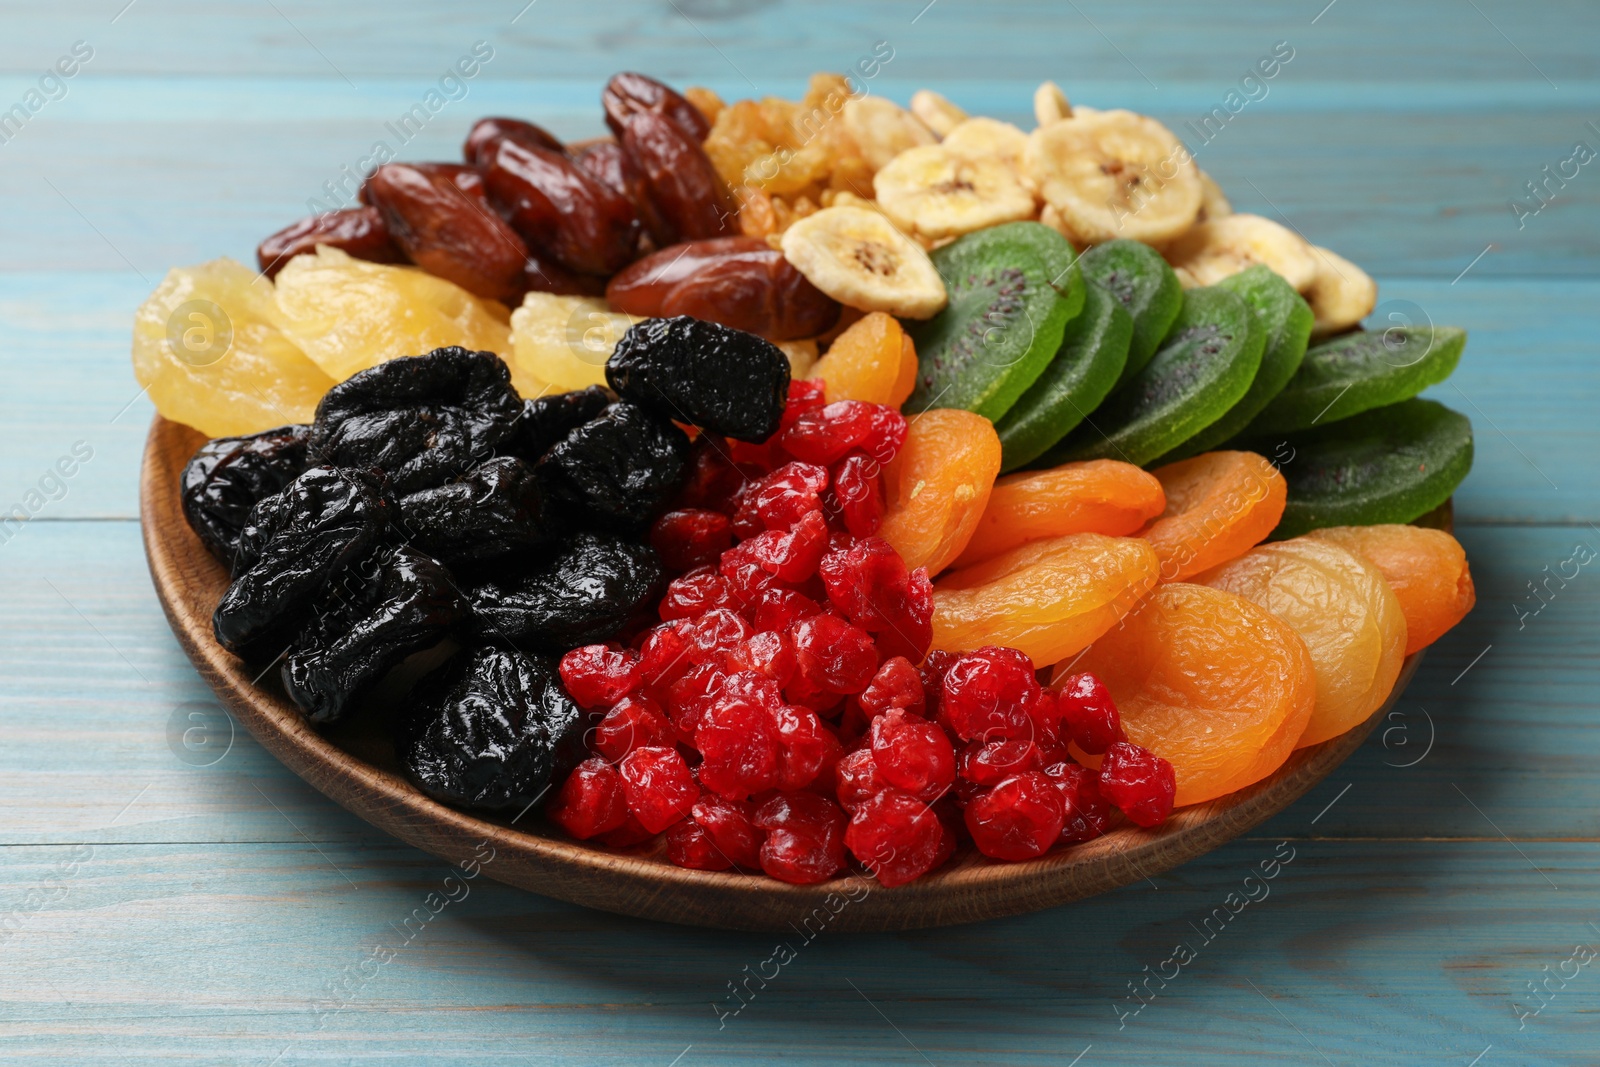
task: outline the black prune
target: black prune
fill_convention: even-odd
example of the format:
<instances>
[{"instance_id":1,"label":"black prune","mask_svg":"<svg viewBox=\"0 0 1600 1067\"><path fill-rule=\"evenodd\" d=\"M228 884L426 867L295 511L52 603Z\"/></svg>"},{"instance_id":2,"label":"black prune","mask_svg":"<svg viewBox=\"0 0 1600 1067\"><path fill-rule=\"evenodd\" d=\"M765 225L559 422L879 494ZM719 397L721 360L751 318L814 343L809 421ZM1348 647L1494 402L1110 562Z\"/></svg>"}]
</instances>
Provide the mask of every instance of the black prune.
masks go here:
<instances>
[{"instance_id":1,"label":"black prune","mask_svg":"<svg viewBox=\"0 0 1600 1067\"><path fill-rule=\"evenodd\" d=\"M503 450L520 457L530 463L536 463L546 451L573 430L599 416L616 398L609 390L597 385L582 390L548 395L526 400L514 434Z\"/></svg>"},{"instance_id":2,"label":"black prune","mask_svg":"<svg viewBox=\"0 0 1600 1067\"><path fill-rule=\"evenodd\" d=\"M243 437L216 438L202 445L185 467L181 480L181 503L186 520L208 550L220 560L231 566L239 536L251 509L263 498L276 494L307 469L309 425L290 425Z\"/></svg>"},{"instance_id":3,"label":"black prune","mask_svg":"<svg viewBox=\"0 0 1600 1067\"><path fill-rule=\"evenodd\" d=\"M396 493L408 493L446 483L490 457L511 434L522 411L522 402L510 385L509 370L497 355L452 346L437 349L426 355L393 359L357 374L330 389L319 403L310 442L313 455L321 462L350 467L371 467L384 471Z\"/></svg>"},{"instance_id":4,"label":"black prune","mask_svg":"<svg viewBox=\"0 0 1600 1067\"><path fill-rule=\"evenodd\" d=\"M402 497L396 502L400 514L396 524L404 541L450 565L473 563L535 548L549 538L541 488L532 466L515 457L505 456L489 460L453 482Z\"/></svg>"},{"instance_id":5,"label":"black prune","mask_svg":"<svg viewBox=\"0 0 1600 1067\"><path fill-rule=\"evenodd\" d=\"M239 538L233 565L233 582L223 594L212 617L217 642L231 651L248 656L267 640L282 638L299 626L311 603L340 569L372 546L387 528L389 508L375 481L363 472L318 465L304 472L281 492L263 499L252 508Z\"/></svg>"},{"instance_id":6,"label":"black prune","mask_svg":"<svg viewBox=\"0 0 1600 1067\"><path fill-rule=\"evenodd\" d=\"M790 377L789 363L780 349L760 337L711 322L682 316L638 322L625 333L606 365L607 382L625 400L641 404L666 417L746 441L763 441L777 431L785 406Z\"/></svg>"},{"instance_id":7,"label":"black prune","mask_svg":"<svg viewBox=\"0 0 1600 1067\"><path fill-rule=\"evenodd\" d=\"M294 642L281 669L281 678L288 695L313 723L334 722L357 704L384 675L408 656L438 643L465 614L466 603L447 570L436 561L411 547L383 548L349 568L323 592L315 608L315 617Z\"/></svg>"},{"instance_id":8,"label":"black prune","mask_svg":"<svg viewBox=\"0 0 1600 1067\"><path fill-rule=\"evenodd\" d=\"M683 476L690 449L689 437L670 421L638 405L622 401L610 404L600 416L578 427L546 452L536 468L553 506L559 502L572 506L575 521L607 529L635 531L643 528L675 492Z\"/></svg>"},{"instance_id":9,"label":"black prune","mask_svg":"<svg viewBox=\"0 0 1600 1067\"><path fill-rule=\"evenodd\" d=\"M583 716L561 687L555 660L489 647L462 651L418 688L408 708L406 736L399 743L401 763L411 780L435 800L462 807L504 811L525 809L545 794L554 776L572 766L582 753Z\"/></svg>"},{"instance_id":10,"label":"black prune","mask_svg":"<svg viewBox=\"0 0 1600 1067\"><path fill-rule=\"evenodd\" d=\"M522 647L560 651L612 638L633 617L650 606L663 583L664 571L652 548L608 535L584 532L573 535L554 555L520 575L489 582L470 591L469 632L478 636L502 639Z\"/></svg>"}]
</instances>

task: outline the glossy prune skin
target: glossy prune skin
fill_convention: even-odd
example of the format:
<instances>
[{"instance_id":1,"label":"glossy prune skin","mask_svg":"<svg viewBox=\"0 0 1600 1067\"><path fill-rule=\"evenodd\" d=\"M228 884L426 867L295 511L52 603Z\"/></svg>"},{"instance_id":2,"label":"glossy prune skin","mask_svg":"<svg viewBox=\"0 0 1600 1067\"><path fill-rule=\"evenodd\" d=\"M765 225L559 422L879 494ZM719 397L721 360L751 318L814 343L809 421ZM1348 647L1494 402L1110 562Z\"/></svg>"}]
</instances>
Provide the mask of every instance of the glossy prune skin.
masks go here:
<instances>
[{"instance_id":1,"label":"glossy prune skin","mask_svg":"<svg viewBox=\"0 0 1600 1067\"><path fill-rule=\"evenodd\" d=\"M597 385L580 390L551 394L526 400L512 439L503 447L505 451L520 457L530 463L536 463L553 446L573 430L599 416L617 398L607 389Z\"/></svg>"},{"instance_id":2,"label":"glossy prune skin","mask_svg":"<svg viewBox=\"0 0 1600 1067\"><path fill-rule=\"evenodd\" d=\"M737 209L726 186L699 142L688 137L671 120L650 111L632 113L619 139L623 150L643 177L652 203L664 229L657 242L672 243L736 234Z\"/></svg>"},{"instance_id":3,"label":"glossy prune skin","mask_svg":"<svg viewBox=\"0 0 1600 1067\"><path fill-rule=\"evenodd\" d=\"M490 457L511 435L522 412L522 402L510 385L509 370L497 355L450 346L422 356L396 358L359 373L330 389L319 403L311 435L311 451L321 461L342 466L374 468L386 473L394 493L403 495L446 483Z\"/></svg>"},{"instance_id":4,"label":"glossy prune skin","mask_svg":"<svg viewBox=\"0 0 1600 1067\"><path fill-rule=\"evenodd\" d=\"M482 178L469 168L453 164L423 164L388 163L380 166L363 188L381 214L396 244L418 266L479 296L513 303L524 290L523 273L529 250L519 235L489 207L481 192Z\"/></svg>"},{"instance_id":5,"label":"glossy prune skin","mask_svg":"<svg viewBox=\"0 0 1600 1067\"><path fill-rule=\"evenodd\" d=\"M617 309L636 316L665 318L683 315L714 322L776 341L814 337L834 327L842 306L817 288L761 237L739 236L702 240L666 247L629 265L611 279L606 290L607 300Z\"/></svg>"},{"instance_id":6,"label":"glossy prune skin","mask_svg":"<svg viewBox=\"0 0 1600 1067\"><path fill-rule=\"evenodd\" d=\"M439 643L465 614L466 604L449 573L439 562L410 547L382 549L348 568L324 592L314 607L314 618L294 642L279 673L286 692L312 723L328 723L342 718L393 668L408 656Z\"/></svg>"},{"instance_id":7,"label":"glossy prune skin","mask_svg":"<svg viewBox=\"0 0 1600 1067\"><path fill-rule=\"evenodd\" d=\"M620 139L630 117L641 112L650 112L667 119L697 144L704 141L710 132L711 125L708 119L682 95L660 81L638 73L622 72L612 76L603 90L602 101L608 126Z\"/></svg>"},{"instance_id":8,"label":"glossy prune skin","mask_svg":"<svg viewBox=\"0 0 1600 1067\"><path fill-rule=\"evenodd\" d=\"M583 715L561 686L555 660L489 647L462 651L418 688L407 709L404 733L397 748L407 776L432 798L459 807L498 811L521 811L545 794L553 777L573 766L582 754Z\"/></svg>"},{"instance_id":9,"label":"glossy prune skin","mask_svg":"<svg viewBox=\"0 0 1600 1067\"><path fill-rule=\"evenodd\" d=\"M775 433L784 412L791 371L782 350L762 338L712 322L683 316L648 320L632 326L621 339L606 365L607 382L625 400L641 404L664 416L741 440L761 442Z\"/></svg>"},{"instance_id":10,"label":"glossy prune skin","mask_svg":"<svg viewBox=\"0 0 1600 1067\"><path fill-rule=\"evenodd\" d=\"M546 452L536 467L554 512L566 507L578 524L625 532L642 530L674 495L682 480L691 447L687 435L670 421L638 405L623 401L611 404L598 417L573 430Z\"/></svg>"},{"instance_id":11,"label":"glossy prune skin","mask_svg":"<svg viewBox=\"0 0 1600 1067\"><path fill-rule=\"evenodd\" d=\"M218 438L204 443L187 464L181 479L181 502L186 521L209 551L225 564L232 564L239 537L252 508L261 500L279 492L307 468L310 426L290 425L243 437Z\"/></svg>"},{"instance_id":12,"label":"glossy prune skin","mask_svg":"<svg viewBox=\"0 0 1600 1067\"><path fill-rule=\"evenodd\" d=\"M500 140L483 171L488 192L514 228L536 252L545 252L561 266L580 274L610 275L633 259L641 225L632 205L624 196L588 175L567 156L542 148L529 148L509 140Z\"/></svg>"},{"instance_id":13,"label":"glossy prune skin","mask_svg":"<svg viewBox=\"0 0 1600 1067\"><path fill-rule=\"evenodd\" d=\"M451 566L472 564L538 548L550 537L541 488L532 466L515 457L503 456L489 460L454 481L402 497L396 502L399 516L395 523L406 543Z\"/></svg>"},{"instance_id":14,"label":"glossy prune skin","mask_svg":"<svg viewBox=\"0 0 1600 1067\"><path fill-rule=\"evenodd\" d=\"M648 610L664 583L664 570L655 552L647 546L611 535L580 531L562 544L554 554L520 574L497 578L473 589L470 594L471 615L466 627L472 636L508 641L520 647L561 651L613 638L630 619Z\"/></svg>"},{"instance_id":15,"label":"glossy prune skin","mask_svg":"<svg viewBox=\"0 0 1600 1067\"><path fill-rule=\"evenodd\" d=\"M500 140L510 140L528 147L537 147L556 152L565 152L565 147L558 139L541 127L527 121L506 117L486 117L478 120L471 129L463 145L463 158L468 166L481 167L485 165Z\"/></svg>"},{"instance_id":16,"label":"glossy prune skin","mask_svg":"<svg viewBox=\"0 0 1600 1067\"><path fill-rule=\"evenodd\" d=\"M213 631L221 646L244 656L259 652L265 642L283 639L299 627L314 600L346 564L358 558L379 540L388 527L389 507L375 480L365 472L318 465L304 472L279 493L262 499L252 510L240 535L232 569L233 581L220 599L213 616Z\"/></svg>"},{"instance_id":17,"label":"glossy prune skin","mask_svg":"<svg viewBox=\"0 0 1600 1067\"><path fill-rule=\"evenodd\" d=\"M587 146L574 156L579 166L592 177L626 197L634 207L646 231L658 247L670 242L673 231L657 213L643 175L617 142L603 139Z\"/></svg>"},{"instance_id":18,"label":"glossy prune skin","mask_svg":"<svg viewBox=\"0 0 1600 1067\"><path fill-rule=\"evenodd\" d=\"M324 244L340 249L355 258L378 263L398 263L406 261L404 253L394 242L382 215L375 207L363 206L322 213L301 219L264 239L257 248L258 265L266 278L273 279L287 262L296 255L314 252L317 245Z\"/></svg>"}]
</instances>

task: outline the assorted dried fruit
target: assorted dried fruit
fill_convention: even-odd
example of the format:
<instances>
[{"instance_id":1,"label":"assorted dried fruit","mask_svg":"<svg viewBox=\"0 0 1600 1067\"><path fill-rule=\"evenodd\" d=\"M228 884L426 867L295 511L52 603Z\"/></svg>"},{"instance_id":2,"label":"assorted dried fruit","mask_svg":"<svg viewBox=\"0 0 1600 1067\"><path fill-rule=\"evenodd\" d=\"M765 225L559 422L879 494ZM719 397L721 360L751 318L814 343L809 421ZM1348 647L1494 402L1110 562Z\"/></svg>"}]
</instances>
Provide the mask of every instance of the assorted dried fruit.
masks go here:
<instances>
[{"instance_id":1,"label":"assorted dried fruit","mask_svg":"<svg viewBox=\"0 0 1600 1067\"><path fill-rule=\"evenodd\" d=\"M1357 728L1388 700L1403 662L1461 621L1476 598L1463 550L1449 534L1406 525L1446 501L1472 464L1471 424L1419 392L1455 369L1466 335L1448 326L1353 330L1373 310L1377 286L1357 267L1271 220L1235 211L1169 129L1136 113L1074 107L1054 82L1039 86L1031 133L920 90L907 110L839 76L816 75L803 100L733 101L624 72L601 95L610 138L572 146L516 117L480 119L455 162L386 162L365 180L360 205L300 221L261 242L259 277L228 259L171 272L135 319L134 370L163 413L210 435L183 473L180 503L193 531L232 574L212 620L218 643L270 671L313 724L381 714L405 774L436 801L486 812L542 811L555 828L602 847L653 851L677 866L817 884L854 869L896 887L965 852L1018 863L1127 827L1158 832L1173 811L1259 783L1300 749Z\"/></svg>"}]
</instances>

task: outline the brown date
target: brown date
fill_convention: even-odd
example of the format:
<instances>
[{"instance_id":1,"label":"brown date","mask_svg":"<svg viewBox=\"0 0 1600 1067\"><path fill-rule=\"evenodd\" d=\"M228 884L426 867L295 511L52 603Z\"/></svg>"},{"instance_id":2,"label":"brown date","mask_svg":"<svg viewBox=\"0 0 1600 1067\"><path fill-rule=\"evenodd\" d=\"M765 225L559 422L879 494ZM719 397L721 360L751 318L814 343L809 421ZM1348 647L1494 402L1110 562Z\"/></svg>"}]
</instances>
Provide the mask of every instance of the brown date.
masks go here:
<instances>
[{"instance_id":1,"label":"brown date","mask_svg":"<svg viewBox=\"0 0 1600 1067\"><path fill-rule=\"evenodd\" d=\"M559 153L565 151L563 144L546 130L532 123L512 118L500 117L484 117L474 124L463 146L463 158L472 166L486 166L498 141L507 138L526 147L542 148Z\"/></svg>"},{"instance_id":2,"label":"brown date","mask_svg":"<svg viewBox=\"0 0 1600 1067\"><path fill-rule=\"evenodd\" d=\"M701 145L689 138L667 118L652 112L642 111L629 115L621 142L623 150L644 177L654 207L668 231L663 239L674 243L735 234L737 210L726 187Z\"/></svg>"},{"instance_id":3,"label":"brown date","mask_svg":"<svg viewBox=\"0 0 1600 1067\"><path fill-rule=\"evenodd\" d=\"M506 138L498 142L483 175L490 195L527 242L567 269L582 274L610 275L634 258L641 223L631 203L622 195L589 175L568 157L546 149L525 147Z\"/></svg>"},{"instance_id":4,"label":"brown date","mask_svg":"<svg viewBox=\"0 0 1600 1067\"><path fill-rule=\"evenodd\" d=\"M607 123L618 138L622 137L629 118L636 113L648 112L660 115L669 120L697 144L704 142L710 131L710 123L698 109L679 93L663 83L638 73L624 72L613 75L601 95Z\"/></svg>"},{"instance_id":5,"label":"brown date","mask_svg":"<svg viewBox=\"0 0 1600 1067\"><path fill-rule=\"evenodd\" d=\"M479 296L514 303L523 291L523 270L529 251L520 237L490 208L482 191L482 180L472 169L456 164L387 164L380 166L363 188L381 213L395 241L411 261L429 272L450 281Z\"/></svg>"},{"instance_id":6,"label":"brown date","mask_svg":"<svg viewBox=\"0 0 1600 1067\"><path fill-rule=\"evenodd\" d=\"M298 254L314 252L316 244L325 244L341 249L353 257L379 263L402 263L405 257L392 239L381 213L369 205L319 214L302 219L267 237L257 248L258 262L265 277L273 278L291 258Z\"/></svg>"},{"instance_id":7,"label":"brown date","mask_svg":"<svg viewBox=\"0 0 1600 1067\"><path fill-rule=\"evenodd\" d=\"M523 286L526 290L552 293L558 295L600 296L604 293L605 279L592 275L577 274L568 270L541 253L531 252L523 269Z\"/></svg>"},{"instance_id":8,"label":"brown date","mask_svg":"<svg viewBox=\"0 0 1600 1067\"><path fill-rule=\"evenodd\" d=\"M820 291L762 238L741 236L697 241L665 248L634 263L613 277L605 293L614 307L633 315L665 318L687 315L779 341L813 337L830 330L840 316L841 305Z\"/></svg>"},{"instance_id":9,"label":"brown date","mask_svg":"<svg viewBox=\"0 0 1600 1067\"><path fill-rule=\"evenodd\" d=\"M574 157L581 168L592 177L626 197L634 206L646 230L658 248L669 242L671 231L656 211L643 176L619 145L615 141L604 140L591 143L578 152Z\"/></svg>"}]
</instances>

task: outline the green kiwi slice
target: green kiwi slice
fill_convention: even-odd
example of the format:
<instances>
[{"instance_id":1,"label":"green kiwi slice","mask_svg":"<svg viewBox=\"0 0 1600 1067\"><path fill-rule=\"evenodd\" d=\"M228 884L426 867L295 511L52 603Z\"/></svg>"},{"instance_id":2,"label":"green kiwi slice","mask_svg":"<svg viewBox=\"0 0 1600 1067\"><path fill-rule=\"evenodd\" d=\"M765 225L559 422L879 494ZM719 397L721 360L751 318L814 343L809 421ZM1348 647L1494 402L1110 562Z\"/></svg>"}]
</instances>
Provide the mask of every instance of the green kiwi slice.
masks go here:
<instances>
[{"instance_id":1,"label":"green kiwi slice","mask_svg":"<svg viewBox=\"0 0 1600 1067\"><path fill-rule=\"evenodd\" d=\"M1471 468L1473 457L1472 425L1467 417L1435 401L1415 397L1393 405L1372 409L1350 418L1279 437L1256 438L1256 450L1277 462L1289 485L1285 512L1272 537L1288 538L1325 526L1406 523L1440 506L1452 495Z\"/></svg>"},{"instance_id":2,"label":"green kiwi slice","mask_svg":"<svg viewBox=\"0 0 1600 1067\"><path fill-rule=\"evenodd\" d=\"M1002 470L1012 470L1033 460L1064 437L1104 400L1116 383L1126 359L1133 329L1132 317L1109 292L1097 286L1087 286L1082 311L1067 324L1059 351L1044 371L995 426L1002 445Z\"/></svg>"},{"instance_id":3,"label":"green kiwi slice","mask_svg":"<svg viewBox=\"0 0 1600 1067\"><path fill-rule=\"evenodd\" d=\"M1264 265L1257 264L1218 283L1216 287L1235 293L1250 305L1265 332L1266 339L1261 362L1255 378L1245 396L1219 419L1160 460L1164 464L1212 450L1246 428L1256 416L1292 379L1304 358L1315 317L1308 304L1287 281Z\"/></svg>"},{"instance_id":4,"label":"green kiwi slice","mask_svg":"<svg viewBox=\"0 0 1600 1067\"><path fill-rule=\"evenodd\" d=\"M1163 341L1182 307L1183 292L1176 274L1155 249L1137 240L1117 239L1090 249L1078 259L1085 279L1113 293L1132 317L1134 330L1128 356L1118 386L1125 384L1148 363Z\"/></svg>"},{"instance_id":5,"label":"green kiwi slice","mask_svg":"<svg viewBox=\"0 0 1600 1067\"><path fill-rule=\"evenodd\" d=\"M914 412L934 407L963 408L997 421L1045 369L1060 347L1065 326L1082 309L1084 287L1071 243L1051 228L1035 222L1016 222L973 232L933 252L930 257L947 286L949 305L932 319L911 328L919 359L916 387L905 408Z\"/></svg>"},{"instance_id":6,"label":"green kiwi slice","mask_svg":"<svg viewBox=\"0 0 1600 1067\"><path fill-rule=\"evenodd\" d=\"M1266 336L1250 306L1238 295L1213 287L1191 289L1184 294L1183 306L1164 343L1147 365L1034 465L1047 466L1069 461L1099 458L1118 459L1142 466L1169 452L1222 416L1246 394L1259 368Z\"/></svg>"},{"instance_id":7,"label":"green kiwi slice","mask_svg":"<svg viewBox=\"0 0 1600 1067\"><path fill-rule=\"evenodd\" d=\"M1373 408L1398 403L1447 378L1456 367L1466 342L1465 331L1452 327L1397 327L1375 333L1353 332L1310 348L1292 380L1256 417L1247 429L1249 435L1284 433L1344 419Z\"/></svg>"}]
</instances>

